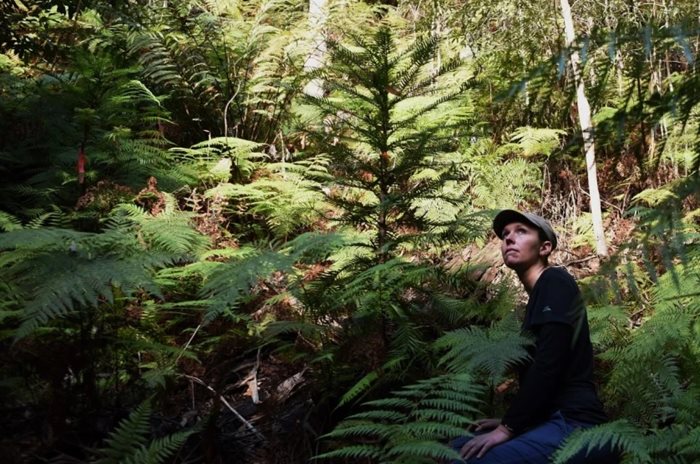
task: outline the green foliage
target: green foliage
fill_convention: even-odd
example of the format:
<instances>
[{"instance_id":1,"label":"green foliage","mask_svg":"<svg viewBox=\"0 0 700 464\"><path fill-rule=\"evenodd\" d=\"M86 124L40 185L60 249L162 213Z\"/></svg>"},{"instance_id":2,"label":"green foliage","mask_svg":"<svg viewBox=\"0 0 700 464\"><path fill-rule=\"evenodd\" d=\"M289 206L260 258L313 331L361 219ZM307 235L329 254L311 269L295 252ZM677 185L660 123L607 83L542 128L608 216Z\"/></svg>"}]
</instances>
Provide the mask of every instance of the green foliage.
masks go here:
<instances>
[{"instance_id":1,"label":"green foliage","mask_svg":"<svg viewBox=\"0 0 700 464\"><path fill-rule=\"evenodd\" d=\"M97 464L120 464L124 463L143 464L158 464L165 463L180 448L194 431L187 431L179 432L165 437L149 440L150 430L149 421L152 411L149 401L138 406L126 419L122 420L106 441L106 447L96 451L101 457L93 462Z\"/></svg>"},{"instance_id":2,"label":"green foliage","mask_svg":"<svg viewBox=\"0 0 700 464\"><path fill-rule=\"evenodd\" d=\"M462 431L486 392L475 384L497 385L512 367L525 360L528 340L517 334L511 291L472 279L473 267L448 265L467 243L484 244L493 208L526 207L558 211L575 236L566 241L574 254L590 240L580 179L585 169L573 105L575 89L556 14L542 2L392 2L327 2L325 68L306 75L300 71L312 45L304 0L134 2L19 0L0 4L0 340L5 344L2 388L17 410L44 413L56 449L31 455L39 460L66 448L62 429L92 428L97 413L157 391L179 399L177 375L183 369L209 373L224 385L231 365L258 343L284 360L313 366L311 423L328 404L351 408L398 385L409 385L344 421L327 439L342 442L327 458L387 462L430 462L455 456L442 443ZM558 458L562 463L578 449L612 442L624 450L626 462L698 462L698 251L699 131L696 3L685 1L657 4L611 1L574 4L585 81L595 119L600 181L609 225L635 223L632 236L587 284L593 341L601 354L602 393L616 422L573 436ZM119 426L101 455L104 462L164 462L185 439L185 434L150 441L145 405ZM324 97L295 99L308 79L323 80ZM173 197L150 186L135 198L148 212L129 204L153 175ZM85 183L80 183L75 164L81 147L87 156ZM209 251L205 232L219 248Z\"/></svg>"},{"instance_id":3,"label":"green foliage","mask_svg":"<svg viewBox=\"0 0 700 464\"><path fill-rule=\"evenodd\" d=\"M598 306L591 306L589 305L587 309L590 326L591 338L592 344L597 348L604 350L622 342L626 337L628 332L627 327L629 319L629 313L627 309L616 305ZM636 309L636 304L631 308Z\"/></svg>"},{"instance_id":4,"label":"green foliage","mask_svg":"<svg viewBox=\"0 0 700 464\"><path fill-rule=\"evenodd\" d=\"M575 432L566 441L566 447L557 453L554 459L554 463L561 464L566 463L571 458L581 449L585 449L589 451L609 445L629 453L633 453L638 460L631 462L653 462L648 454L645 450L643 432L637 427L624 420L620 420L595 427L587 430Z\"/></svg>"},{"instance_id":5,"label":"green foliage","mask_svg":"<svg viewBox=\"0 0 700 464\"><path fill-rule=\"evenodd\" d=\"M455 310L433 298L447 282L445 271L436 268L427 260L413 260L404 256L435 245L443 246L484 233L483 217L465 215L460 206L460 159L455 142L460 111L452 103L462 89L456 88L443 92L443 80L456 66L453 62L430 74L428 69L439 45L437 40L418 40L413 47L397 46L387 27L381 27L369 41L355 36L350 46L331 41L329 66L319 73L329 91L329 97L306 99L321 113L308 123L313 150L321 156L288 163L274 163L275 176L245 185L223 185L209 192L252 202L254 212L296 212L301 200L315 208L325 221L357 231L324 256L313 279L294 271L292 256L282 257L278 254L257 254L254 260L237 264L238 274L265 276L270 283L273 270L285 270L285 276L269 287L285 286L301 321L323 328L319 340L320 357L336 355L369 336L382 346L375 366L359 371L344 365L331 381L347 389L342 401L349 404L394 379L403 377L417 366L433 363L425 339L442 321L460 317ZM235 284L222 265L205 285L213 290L211 301L241 302L241 288L251 288L253 280ZM293 196L279 195L290 190L279 183L296 181Z\"/></svg>"},{"instance_id":6,"label":"green foliage","mask_svg":"<svg viewBox=\"0 0 700 464\"><path fill-rule=\"evenodd\" d=\"M451 439L465 434L466 425L480 412L475 407L482 402L486 388L480 386L485 383L491 389L504 380L507 371L528 359L526 348L533 341L518 333L515 318L509 317L486 329L475 327L448 332L432 344L434 349L445 352L439 363L451 373L438 375L409 386L383 399L365 402L364 407L371 407L367 412L350 415L325 438L349 440L353 445L341 445L335 450L321 455L316 458L368 458L373 462L431 462L436 459L459 459L458 455L444 445ZM369 388L370 383L377 381L378 372L371 372L362 379L346 394L341 403L342 405ZM466 390L455 390L456 385L468 386ZM417 403L413 398L418 395L423 395Z\"/></svg>"},{"instance_id":7,"label":"green foliage","mask_svg":"<svg viewBox=\"0 0 700 464\"><path fill-rule=\"evenodd\" d=\"M615 324L614 330L603 334L605 350L600 357L611 366L604 390L607 403L622 419L573 435L557 456L556 462L564 462L580 450L611 444L623 453L623 463L659 462L688 463L696 461L700 455L696 442L691 443L688 438L698 429L698 391L696 387L700 348L697 342L700 307L697 296L697 288L700 281L700 264L695 226L679 220L676 204L694 193L685 186L695 184L696 180L689 179L666 188L673 194L664 196L652 210L644 210L639 239L628 244L630 251L643 246L648 252L641 257L646 263L649 247L660 259L658 265L628 266L614 291L608 294L609 299L625 299L635 312L638 328L624 323L625 312L616 306L602 309L600 316ZM643 306L631 305L630 300L638 302Z\"/></svg>"},{"instance_id":8,"label":"green foliage","mask_svg":"<svg viewBox=\"0 0 700 464\"><path fill-rule=\"evenodd\" d=\"M692 376L697 364L693 353L699 352L695 342L695 326L700 314L700 307L695 299L684 296L695 292L698 282L698 261L693 259L691 268L679 267L665 274L658 283L655 292L653 315L631 336L629 344L621 349L612 349L603 356L617 366L612 373L607 387L610 391L610 396L618 400L625 414L647 424L662 422L675 415L673 403L685 390L682 379Z\"/></svg>"},{"instance_id":9,"label":"green foliage","mask_svg":"<svg viewBox=\"0 0 700 464\"><path fill-rule=\"evenodd\" d=\"M138 70L122 60L118 53L120 44L113 34L121 28L106 33L102 23L95 24L76 19L73 25L80 33L94 32L97 40L93 43L77 43L65 55L66 65L56 72L49 66L16 75L0 83L3 87L0 106L3 122L0 126L0 156L5 162L2 172L3 209L25 220L33 218L47 210L46 205L54 203L62 207L74 207L77 198L88 187L106 179L132 187L142 186L150 176L157 176L166 189L189 177L174 165L165 147L167 143L159 129L169 116L160 98L137 79ZM83 186L76 171L80 150L87 158Z\"/></svg>"},{"instance_id":10,"label":"green foliage","mask_svg":"<svg viewBox=\"0 0 700 464\"><path fill-rule=\"evenodd\" d=\"M453 437L463 435L470 422L469 417L477 412L476 408L482 390L474 384L473 378L466 374L446 374L406 386L384 399L375 400L364 403L366 411L354 414L347 418L330 433L323 436L327 440L341 441L345 440L352 444L341 446L334 450L318 455L315 459L331 459L346 458L350 459L367 458L374 462L401 463L418 463L433 462L437 459L458 459L460 455L443 443Z\"/></svg>"},{"instance_id":11,"label":"green foliage","mask_svg":"<svg viewBox=\"0 0 700 464\"><path fill-rule=\"evenodd\" d=\"M277 163L267 162L256 173L256 179L249 183L222 183L206 192L207 197L220 197L233 201L228 209L239 212L241 222L262 217L269 229L278 237L285 237L292 233L308 228L318 223L329 209L321 189L321 184L316 179L328 175L327 168L328 160L320 156L304 160ZM241 209L246 212L240 214Z\"/></svg>"},{"instance_id":12,"label":"green foliage","mask_svg":"<svg viewBox=\"0 0 700 464\"><path fill-rule=\"evenodd\" d=\"M235 319L243 315L233 312L247 298L255 285L270 278L274 273L290 273L296 264L321 259L346 242L347 238L339 233L307 233L300 236L284 245L280 250L259 250L252 247L245 247L226 254L227 261L212 263L195 263L178 270L171 270L167 278L171 279L195 273L201 275L204 281L201 291L202 297L207 301L204 319L208 322L223 315Z\"/></svg>"},{"instance_id":13,"label":"green foliage","mask_svg":"<svg viewBox=\"0 0 700 464\"><path fill-rule=\"evenodd\" d=\"M131 30L128 39L130 53L138 60L145 80L174 97L168 104L177 122L186 122L185 132L178 135L183 144L201 139L203 130L215 135L231 135L251 140L270 142L278 136L278 131L286 117L291 99L300 88L300 47L293 46L296 35L293 27L301 22L299 12L289 1L268 0L245 2L192 2L185 0L166 5L153 5L143 12L142 22Z\"/></svg>"},{"instance_id":14,"label":"green foliage","mask_svg":"<svg viewBox=\"0 0 700 464\"><path fill-rule=\"evenodd\" d=\"M254 171L258 163L265 158L265 154L260 152L260 143L234 137L216 137L197 143L188 149L176 147L170 150L177 154L182 162L194 164L194 169L204 170L210 174L211 180L225 182L231 180L241 181L247 180ZM210 179L200 179L206 181Z\"/></svg>"},{"instance_id":15,"label":"green foliage","mask_svg":"<svg viewBox=\"0 0 700 464\"><path fill-rule=\"evenodd\" d=\"M548 158L556 149L560 147L560 137L567 132L556 129L525 127L521 127L514 131L511 138L512 143L504 145L500 150L519 150L525 158L541 155Z\"/></svg>"},{"instance_id":16,"label":"green foliage","mask_svg":"<svg viewBox=\"0 0 700 464\"><path fill-rule=\"evenodd\" d=\"M64 229L24 229L6 233L0 236L0 249L4 250L0 272L4 281L13 282L15 291L24 299L22 322L16 334L16 338L22 338L54 319L61 319L76 311L95 310L104 302L113 303L119 298L132 297L138 292L144 291L155 296L162 295L154 277L155 270L191 258L206 245L206 240L189 226L187 215L171 211L158 217L151 217L135 207L125 207L116 211L102 233L87 233Z\"/></svg>"},{"instance_id":17,"label":"green foliage","mask_svg":"<svg viewBox=\"0 0 700 464\"><path fill-rule=\"evenodd\" d=\"M435 342L435 348L446 351L439 362L451 372L472 372L487 380L490 387L495 387L503 381L507 372L519 364L527 362L529 358L526 347L532 344L532 340L523 334L518 333L518 321L513 317L508 317L498 322L488 329L473 326L449 332L444 335Z\"/></svg>"},{"instance_id":18,"label":"green foliage","mask_svg":"<svg viewBox=\"0 0 700 464\"><path fill-rule=\"evenodd\" d=\"M593 222L591 213L585 212L572 219L572 223L570 224L570 228L573 232L573 236L571 240L571 245L574 247L588 246L594 249L596 241L593 226Z\"/></svg>"},{"instance_id":19,"label":"green foliage","mask_svg":"<svg viewBox=\"0 0 700 464\"><path fill-rule=\"evenodd\" d=\"M7 213L0 211L0 228L4 231L9 232L15 230L21 229L22 227L21 222L15 217Z\"/></svg>"},{"instance_id":20,"label":"green foliage","mask_svg":"<svg viewBox=\"0 0 700 464\"><path fill-rule=\"evenodd\" d=\"M497 210L514 207L534 200L541 192L543 174L540 169L535 163L523 158L506 156L510 150L503 149L510 144L498 148L490 139L478 139L464 149L466 178L465 201L471 209L476 211L492 209ZM504 184L512 188L503 189Z\"/></svg>"},{"instance_id":21,"label":"green foliage","mask_svg":"<svg viewBox=\"0 0 700 464\"><path fill-rule=\"evenodd\" d=\"M333 162L332 179L326 192L328 201L342 212L337 221L372 230L377 234L371 244L384 261L388 259L400 244L447 222L455 217L429 218L419 208L421 200L429 199L455 205L459 203L457 192L444 189L446 183L459 178L454 157L447 155L457 147L453 143L458 121L447 122L451 115L449 102L455 99L461 90L440 89L441 77L454 69L457 63L448 63L431 75L426 72L439 44L434 39L418 40L409 47L398 47L388 27L381 27L369 42L357 36L350 47L332 41L330 48L332 65L323 71L322 76L330 94L328 98L307 97L309 101L318 108L326 125L312 134L320 150L324 150Z\"/></svg>"}]
</instances>

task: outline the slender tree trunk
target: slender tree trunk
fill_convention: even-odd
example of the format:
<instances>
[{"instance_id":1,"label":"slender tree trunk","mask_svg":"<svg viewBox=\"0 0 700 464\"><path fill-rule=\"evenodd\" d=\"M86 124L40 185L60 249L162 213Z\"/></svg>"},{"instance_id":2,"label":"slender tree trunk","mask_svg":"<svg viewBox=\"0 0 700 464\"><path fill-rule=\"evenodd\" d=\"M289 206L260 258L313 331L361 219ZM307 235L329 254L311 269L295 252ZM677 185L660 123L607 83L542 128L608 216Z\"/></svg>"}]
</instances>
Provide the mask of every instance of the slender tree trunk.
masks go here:
<instances>
[{"instance_id":1,"label":"slender tree trunk","mask_svg":"<svg viewBox=\"0 0 700 464\"><path fill-rule=\"evenodd\" d=\"M322 30L327 18L326 0L309 0L309 29L312 39L312 49L304 65L304 72L311 72L321 67L324 61L326 53L326 45ZM304 89L305 94L315 97L323 97L323 83L321 79L316 78L307 83Z\"/></svg>"},{"instance_id":2,"label":"slender tree trunk","mask_svg":"<svg viewBox=\"0 0 700 464\"><path fill-rule=\"evenodd\" d=\"M584 82L580 67L580 57L574 47L575 35L570 5L568 0L560 0L565 29L566 46L571 49L571 61L576 87L577 102L580 126L582 131L586 161L591 213L593 222L593 229L596 241L596 251L599 256L608 256L606 240L604 234L600 198L597 180L597 175L595 157L595 140L592 123L590 106L585 93Z\"/></svg>"}]
</instances>

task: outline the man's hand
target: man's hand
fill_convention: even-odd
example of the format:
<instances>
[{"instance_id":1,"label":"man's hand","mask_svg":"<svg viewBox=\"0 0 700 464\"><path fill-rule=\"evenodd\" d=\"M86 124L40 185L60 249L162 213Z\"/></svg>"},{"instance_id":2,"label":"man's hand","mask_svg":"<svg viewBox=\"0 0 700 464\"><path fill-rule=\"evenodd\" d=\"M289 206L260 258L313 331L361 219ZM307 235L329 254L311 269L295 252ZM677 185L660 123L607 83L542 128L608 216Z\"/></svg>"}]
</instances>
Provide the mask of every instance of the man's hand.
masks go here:
<instances>
[{"instance_id":1,"label":"man's hand","mask_svg":"<svg viewBox=\"0 0 700 464\"><path fill-rule=\"evenodd\" d=\"M475 456L479 459L491 448L508 440L512 437L512 433L503 426L499 424L494 430L488 433L474 437L461 448L460 455L466 460L467 460Z\"/></svg>"}]
</instances>

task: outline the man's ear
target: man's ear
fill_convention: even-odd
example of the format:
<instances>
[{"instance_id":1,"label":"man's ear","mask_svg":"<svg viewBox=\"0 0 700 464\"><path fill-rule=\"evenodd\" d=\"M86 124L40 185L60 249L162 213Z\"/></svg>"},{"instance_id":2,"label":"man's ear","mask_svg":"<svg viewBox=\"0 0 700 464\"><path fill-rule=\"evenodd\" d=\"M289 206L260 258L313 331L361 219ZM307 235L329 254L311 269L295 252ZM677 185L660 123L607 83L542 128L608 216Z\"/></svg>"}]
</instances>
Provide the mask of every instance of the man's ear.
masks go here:
<instances>
[{"instance_id":1,"label":"man's ear","mask_svg":"<svg viewBox=\"0 0 700 464\"><path fill-rule=\"evenodd\" d=\"M545 241L541 244L540 248L539 255L545 257L549 256L552 252L553 251L552 244L550 241Z\"/></svg>"}]
</instances>

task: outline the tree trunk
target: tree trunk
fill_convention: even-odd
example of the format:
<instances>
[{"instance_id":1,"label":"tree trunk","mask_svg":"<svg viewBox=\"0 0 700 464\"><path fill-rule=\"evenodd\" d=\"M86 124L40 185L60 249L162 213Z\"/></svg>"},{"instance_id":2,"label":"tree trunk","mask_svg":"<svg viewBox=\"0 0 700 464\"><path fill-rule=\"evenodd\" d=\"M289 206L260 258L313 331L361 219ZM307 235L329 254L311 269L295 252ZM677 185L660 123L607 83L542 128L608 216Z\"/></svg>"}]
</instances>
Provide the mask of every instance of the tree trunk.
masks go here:
<instances>
[{"instance_id":1,"label":"tree trunk","mask_svg":"<svg viewBox=\"0 0 700 464\"><path fill-rule=\"evenodd\" d=\"M311 72L321 67L324 61L326 53L326 46L322 29L327 19L326 0L309 0L309 29L312 39L312 48L303 67L305 72ZM319 98L323 96L323 80L316 78L307 83L304 89L304 93L311 96Z\"/></svg>"},{"instance_id":2,"label":"tree trunk","mask_svg":"<svg viewBox=\"0 0 700 464\"><path fill-rule=\"evenodd\" d=\"M595 140L591 116L590 106L585 94L584 83L580 68L580 58L578 52L574 47L575 35L570 5L568 0L560 0L565 29L566 46L570 48L571 54L571 61L576 87L577 102L579 118L584 144L590 200L590 207L592 215L594 233L596 241L596 251L599 256L607 256L608 252L603 227L600 197L598 188L595 155Z\"/></svg>"}]
</instances>

